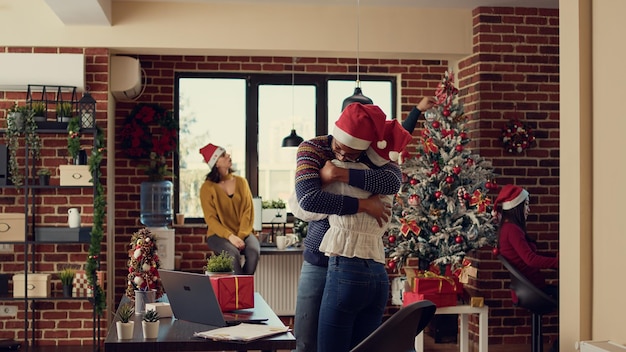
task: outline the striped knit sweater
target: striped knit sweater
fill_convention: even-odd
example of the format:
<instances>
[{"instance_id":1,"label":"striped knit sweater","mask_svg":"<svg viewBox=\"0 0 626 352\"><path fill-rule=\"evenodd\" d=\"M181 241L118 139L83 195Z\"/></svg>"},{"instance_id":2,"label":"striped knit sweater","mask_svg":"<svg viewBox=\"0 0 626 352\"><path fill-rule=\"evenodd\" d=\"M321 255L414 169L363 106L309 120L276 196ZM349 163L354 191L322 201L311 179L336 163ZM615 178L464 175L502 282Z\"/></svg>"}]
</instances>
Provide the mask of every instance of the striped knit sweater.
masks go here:
<instances>
[{"instance_id":1,"label":"striped knit sweater","mask_svg":"<svg viewBox=\"0 0 626 352\"><path fill-rule=\"evenodd\" d=\"M297 164L295 180L295 189L297 198L301 208L306 211L317 213L342 215L358 213L358 199L353 197L334 194L322 191L322 186L319 172L326 162L335 158L331 146L332 136L326 135L316 137L300 144L297 153ZM371 166L369 170L359 170L353 169L349 170L349 185L357 187L375 194L393 195L399 190L401 183L401 172L399 166L393 163L389 163L380 168L373 165L364 154L359 161ZM321 266L327 266L328 258L318 249L323 237L330 226L327 218L317 221L311 221L308 226L307 235L304 240L304 259L311 264Z\"/></svg>"}]
</instances>

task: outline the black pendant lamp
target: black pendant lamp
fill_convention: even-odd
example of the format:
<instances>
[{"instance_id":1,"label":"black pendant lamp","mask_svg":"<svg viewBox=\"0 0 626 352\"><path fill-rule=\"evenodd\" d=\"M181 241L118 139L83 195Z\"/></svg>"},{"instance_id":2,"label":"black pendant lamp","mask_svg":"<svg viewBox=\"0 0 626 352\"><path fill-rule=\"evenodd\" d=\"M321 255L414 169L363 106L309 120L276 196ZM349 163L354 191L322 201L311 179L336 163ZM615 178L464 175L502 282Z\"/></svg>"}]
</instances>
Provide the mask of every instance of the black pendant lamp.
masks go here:
<instances>
[{"instance_id":1,"label":"black pendant lamp","mask_svg":"<svg viewBox=\"0 0 626 352\"><path fill-rule=\"evenodd\" d=\"M293 58L292 75L292 118L294 121L292 121L292 127L290 135L286 137L282 140L282 147L297 147L303 142L303 138L297 135L295 128L294 99L295 81L295 73L294 75L295 67L295 63L297 62L297 58Z\"/></svg>"},{"instance_id":2,"label":"black pendant lamp","mask_svg":"<svg viewBox=\"0 0 626 352\"><path fill-rule=\"evenodd\" d=\"M357 102L363 104L373 104L373 101L369 98L363 95L360 85L360 62L359 58L360 50L359 44L360 40L360 0L357 0L357 52L356 50L357 58L356 64L357 66L357 73L356 86L353 95L346 98L343 102L342 107L342 112L349 104Z\"/></svg>"}]
</instances>

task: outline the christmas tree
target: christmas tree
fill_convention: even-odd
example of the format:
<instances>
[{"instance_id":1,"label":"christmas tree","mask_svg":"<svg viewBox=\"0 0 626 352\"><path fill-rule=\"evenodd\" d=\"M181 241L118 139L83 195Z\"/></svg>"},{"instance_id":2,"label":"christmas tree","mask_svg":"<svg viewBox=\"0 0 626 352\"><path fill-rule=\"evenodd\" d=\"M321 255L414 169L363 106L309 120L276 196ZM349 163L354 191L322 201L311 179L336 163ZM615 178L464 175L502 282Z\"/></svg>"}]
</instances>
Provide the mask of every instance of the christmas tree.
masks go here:
<instances>
[{"instance_id":1,"label":"christmas tree","mask_svg":"<svg viewBox=\"0 0 626 352\"><path fill-rule=\"evenodd\" d=\"M136 232L131 236L128 266L129 264L128 282L126 294L129 298L134 299L135 290L145 291L156 290L156 298L162 297L163 292L158 270L160 266L160 261L157 252L156 236L154 236L148 228L143 228Z\"/></svg>"},{"instance_id":2,"label":"christmas tree","mask_svg":"<svg viewBox=\"0 0 626 352\"><path fill-rule=\"evenodd\" d=\"M454 87L454 74L447 72L436 90L437 103L434 108L426 112L424 126L416 156L403 155L404 161L401 166L405 180L394 201L391 223L384 240L390 269L400 269L409 257L420 258L420 263L439 267L449 264L454 268L460 265L466 254L471 250L495 244L496 236L491 213L491 200L487 195L490 189L497 188L491 163L478 155L473 153L466 147L470 141L465 127L466 119L464 115L462 102L457 102L458 89Z\"/></svg>"}]
</instances>

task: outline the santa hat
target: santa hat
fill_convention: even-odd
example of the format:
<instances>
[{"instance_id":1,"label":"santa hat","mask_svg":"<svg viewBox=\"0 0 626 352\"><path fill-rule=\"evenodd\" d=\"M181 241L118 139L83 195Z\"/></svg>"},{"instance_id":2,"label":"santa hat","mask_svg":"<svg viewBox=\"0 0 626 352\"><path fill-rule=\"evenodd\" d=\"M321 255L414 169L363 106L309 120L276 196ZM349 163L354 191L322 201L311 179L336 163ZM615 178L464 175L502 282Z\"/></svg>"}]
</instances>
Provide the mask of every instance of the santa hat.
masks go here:
<instances>
[{"instance_id":1,"label":"santa hat","mask_svg":"<svg viewBox=\"0 0 626 352\"><path fill-rule=\"evenodd\" d=\"M366 150L372 142L382 142L386 117L384 113L378 106L370 104L366 105L358 103L352 103L345 108L339 118L335 123L333 137L342 144L350 148L357 150ZM387 146L383 145L379 148L384 148Z\"/></svg>"},{"instance_id":2,"label":"santa hat","mask_svg":"<svg viewBox=\"0 0 626 352\"><path fill-rule=\"evenodd\" d=\"M529 197L529 193L524 189L520 187L513 185L509 184L504 186L501 190L496 199L494 203L494 210L497 209L498 205L501 205L502 210L509 210L514 208L523 202Z\"/></svg>"},{"instance_id":3,"label":"santa hat","mask_svg":"<svg viewBox=\"0 0 626 352\"><path fill-rule=\"evenodd\" d=\"M377 166L381 166L391 161L397 161L400 154L412 138L411 134L399 124L397 120L385 120L384 139L386 146L383 148L379 148L377 144L373 144L367 149L366 153L371 161Z\"/></svg>"},{"instance_id":4,"label":"santa hat","mask_svg":"<svg viewBox=\"0 0 626 352\"><path fill-rule=\"evenodd\" d=\"M221 155L225 153L225 149L210 143L205 146L198 151L204 156L204 160L208 165L211 170Z\"/></svg>"}]
</instances>

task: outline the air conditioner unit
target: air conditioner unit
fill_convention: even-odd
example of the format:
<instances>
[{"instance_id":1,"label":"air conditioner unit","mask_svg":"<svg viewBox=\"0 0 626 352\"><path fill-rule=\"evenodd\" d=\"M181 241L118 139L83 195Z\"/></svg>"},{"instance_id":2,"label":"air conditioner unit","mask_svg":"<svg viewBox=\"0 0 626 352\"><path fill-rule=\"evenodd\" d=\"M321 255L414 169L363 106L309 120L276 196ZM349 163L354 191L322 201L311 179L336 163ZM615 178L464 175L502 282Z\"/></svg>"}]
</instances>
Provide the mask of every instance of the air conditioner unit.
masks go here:
<instances>
[{"instance_id":1,"label":"air conditioner unit","mask_svg":"<svg viewBox=\"0 0 626 352\"><path fill-rule=\"evenodd\" d=\"M610 341L580 341L579 348L580 352L626 352L626 346Z\"/></svg>"},{"instance_id":2,"label":"air conditioner unit","mask_svg":"<svg viewBox=\"0 0 626 352\"><path fill-rule=\"evenodd\" d=\"M142 80L142 71L140 61L136 58L124 56L113 56L111 59L111 91L116 100L123 101L127 101L136 99L141 95L143 87Z\"/></svg>"},{"instance_id":3,"label":"air conditioner unit","mask_svg":"<svg viewBox=\"0 0 626 352\"><path fill-rule=\"evenodd\" d=\"M40 85L46 85L69 86L77 87L77 90L84 91L85 81L85 59L83 54L64 54L42 53L4 53L0 55L0 91L26 91L29 84Z\"/></svg>"}]
</instances>

